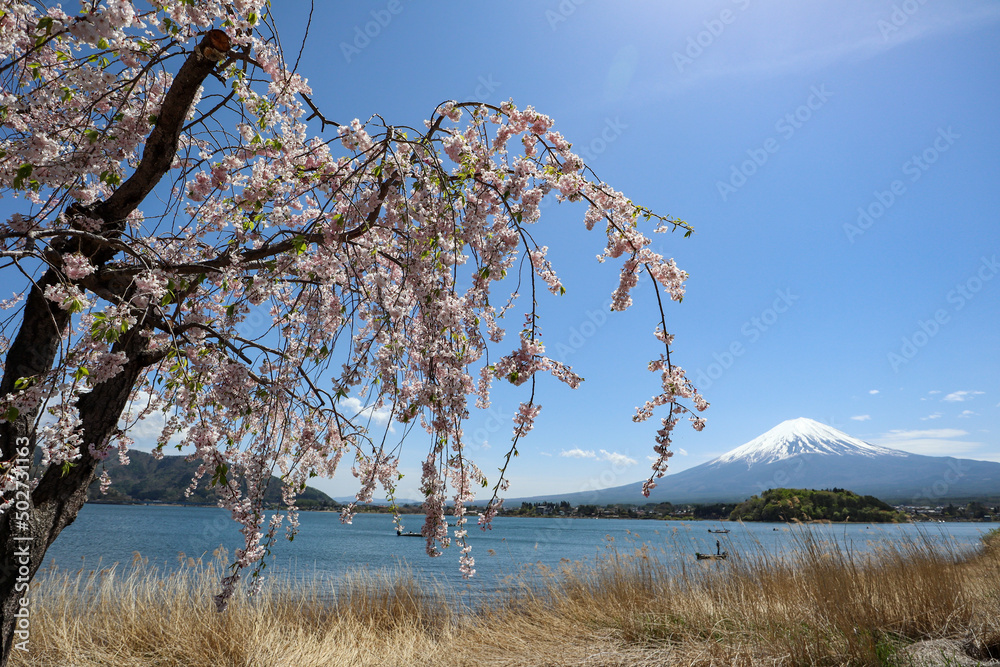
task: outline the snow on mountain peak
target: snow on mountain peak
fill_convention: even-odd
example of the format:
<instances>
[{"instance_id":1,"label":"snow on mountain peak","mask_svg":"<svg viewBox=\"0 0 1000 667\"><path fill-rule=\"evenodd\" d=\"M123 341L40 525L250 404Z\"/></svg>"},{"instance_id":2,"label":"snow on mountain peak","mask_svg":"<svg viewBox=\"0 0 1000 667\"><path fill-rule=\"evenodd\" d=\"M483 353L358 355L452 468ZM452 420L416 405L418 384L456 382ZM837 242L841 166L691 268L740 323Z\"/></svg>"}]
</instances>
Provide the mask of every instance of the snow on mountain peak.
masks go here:
<instances>
[{"instance_id":1,"label":"snow on mountain peak","mask_svg":"<svg viewBox=\"0 0 1000 667\"><path fill-rule=\"evenodd\" d=\"M905 452L867 443L834 428L808 418L798 418L785 421L749 442L726 453L710 462L714 464L741 462L749 467L757 463L771 463L803 454L836 455L846 455L872 457L881 456L908 456Z\"/></svg>"}]
</instances>

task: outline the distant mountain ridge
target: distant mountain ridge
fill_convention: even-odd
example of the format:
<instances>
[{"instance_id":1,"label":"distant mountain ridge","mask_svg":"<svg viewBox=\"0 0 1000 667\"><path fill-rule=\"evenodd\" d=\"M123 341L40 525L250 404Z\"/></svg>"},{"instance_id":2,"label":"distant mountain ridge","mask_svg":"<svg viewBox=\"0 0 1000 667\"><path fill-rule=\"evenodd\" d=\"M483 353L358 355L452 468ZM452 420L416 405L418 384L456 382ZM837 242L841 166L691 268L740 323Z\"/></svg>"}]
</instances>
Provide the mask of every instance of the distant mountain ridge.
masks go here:
<instances>
[{"instance_id":1,"label":"distant mountain ridge","mask_svg":"<svg viewBox=\"0 0 1000 667\"><path fill-rule=\"evenodd\" d=\"M829 426L807 418L786 420L760 436L708 462L660 479L647 500L641 493L642 482L593 491L513 499L509 503L565 500L573 504L598 504L662 502L683 503L739 502L769 489L784 487L821 489L838 487L897 503L934 504L948 498L1000 497L1000 463L948 457L923 456L868 443Z\"/></svg>"},{"instance_id":2,"label":"distant mountain ridge","mask_svg":"<svg viewBox=\"0 0 1000 667\"><path fill-rule=\"evenodd\" d=\"M112 482L107 494L101 494L98 480L94 481L88 489L88 501L102 503L162 503L196 505L216 505L218 501L218 490L210 485L211 474L202 478L197 489L188 498L184 494L199 464L177 455L167 455L158 460L147 452L132 450L128 453L130 464L124 467L113 453L104 463ZM325 493L308 486L304 493L299 496L298 506L304 508L323 506L335 507L337 503ZM265 495L265 503L281 503L280 479L272 476Z\"/></svg>"}]
</instances>

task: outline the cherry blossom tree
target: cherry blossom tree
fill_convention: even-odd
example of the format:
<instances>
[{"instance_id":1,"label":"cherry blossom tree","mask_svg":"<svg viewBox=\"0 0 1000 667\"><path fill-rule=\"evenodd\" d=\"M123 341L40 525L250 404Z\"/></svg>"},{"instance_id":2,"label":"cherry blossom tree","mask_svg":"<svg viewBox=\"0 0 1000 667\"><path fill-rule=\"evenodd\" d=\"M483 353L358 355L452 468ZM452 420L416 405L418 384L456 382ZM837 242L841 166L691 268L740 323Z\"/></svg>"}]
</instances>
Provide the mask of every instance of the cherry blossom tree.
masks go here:
<instances>
[{"instance_id":1,"label":"cherry blossom tree","mask_svg":"<svg viewBox=\"0 0 1000 667\"><path fill-rule=\"evenodd\" d=\"M662 391L636 411L639 422L664 409L646 494L666 469L672 429L686 416L699 431L706 404L671 357L661 298L682 299L686 274L651 248L650 234L691 228L637 205L595 177L546 115L516 105L445 102L418 128L390 125L379 117L339 124L317 107L309 84L280 48L265 0L160 0L148 7L121 0L86 0L76 15L45 3L6 2L0 14L0 193L15 212L0 223L0 269L7 295L0 333L0 514L2 658L24 645L30 581L55 537L77 516L93 479L112 484L101 464L108 456L128 459L129 426L158 412L166 421L155 455L176 445L200 464L192 486L214 483L245 538L215 600L221 611L248 572L251 589L268 546L283 530L295 534L295 499L312 476L332 477L343 462L358 479L357 503L368 502L378 488L392 496L403 448L345 405L350 400L390 415L421 460L427 551L457 542L462 573L474 574L465 509L479 489L489 504L477 523L487 528L507 487L506 468L488 478L467 455L462 427L473 405L486 408L494 381L523 386L524 399L513 418L508 463L540 412L533 389L541 371L574 388L582 380L571 368L546 356L537 314L542 292L565 291L546 253L531 235L545 197L582 203L582 232L600 228L601 261L619 264L611 310L628 309L633 288L644 275L655 283L661 318L649 369L662 375ZM267 515L261 497L273 474L281 478L285 511ZM451 533L444 513L456 517Z\"/></svg>"}]
</instances>

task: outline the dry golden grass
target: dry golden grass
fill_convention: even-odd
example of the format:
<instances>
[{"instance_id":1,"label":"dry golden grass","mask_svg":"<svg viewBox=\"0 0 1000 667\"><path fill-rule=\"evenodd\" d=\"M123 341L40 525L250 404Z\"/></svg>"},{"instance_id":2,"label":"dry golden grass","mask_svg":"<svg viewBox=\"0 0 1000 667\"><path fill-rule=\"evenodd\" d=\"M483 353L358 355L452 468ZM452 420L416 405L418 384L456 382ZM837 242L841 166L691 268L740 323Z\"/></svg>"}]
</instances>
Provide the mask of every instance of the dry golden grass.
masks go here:
<instances>
[{"instance_id":1,"label":"dry golden grass","mask_svg":"<svg viewBox=\"0 0 1000 667\"><path fill-rule=\"evenodd\" d=\"M757 549L726 562L690 562L680 570L663 568L659 554L643 547L625 555L611 548L597 565L569 564L534 587L522 582L476 611L457 611L442 591L423 588L404 571L358 577L335 597L317 585L272 581L254 599L235 598L226 614L216 614L210 595L217 587L222 558L206 564L192 561L178 573L164 577L139 561L123 575L116 569L72 574L60 571L46 574L33 588L31 652L14 654L12 665L220 666L403 665L895 665L897 648L920 639L956 637L978 646L983 658L1000 656L1000 535L972 558L959 558L920 540L891 546L865 558L814 543L803 531L795 555L778 560Z\"/></svg>"}]
</instances>

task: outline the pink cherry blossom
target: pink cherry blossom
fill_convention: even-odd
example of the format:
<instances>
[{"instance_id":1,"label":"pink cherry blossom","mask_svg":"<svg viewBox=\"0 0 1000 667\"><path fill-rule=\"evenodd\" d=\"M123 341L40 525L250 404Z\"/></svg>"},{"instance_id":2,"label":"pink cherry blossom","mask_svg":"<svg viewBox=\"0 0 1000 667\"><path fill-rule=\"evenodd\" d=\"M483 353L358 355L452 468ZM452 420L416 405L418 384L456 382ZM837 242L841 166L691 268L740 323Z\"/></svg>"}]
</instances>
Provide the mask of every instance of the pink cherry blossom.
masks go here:
<instances>
[{"instance_id":1,"label":"pink cherry blossom","mask_svg":"<svg viewBox=\"0 0 1000 667\"><path fill-rule=\"evenodd\" d=\"M575 369L548 356L539 323L548 303L566 290L546 247L535 243L531 226L544 224L543 200L579 202L585 212L574 231L599 238L598 261L617 270L610 308L619 312L631 306L639 280L651 280L661 320L649 342L661 386L633 417L637 422L662 415L652 448L656 456L645 494L666 471L674 429L682 416L709 406L673 359L662 303L683 299L687 274L652 247L651 235L688 225L642 207L595 177L551 118L527 106L448 101L406 133L379 118L334 120L313 100L310 84L272 34L265 0L136 3L108 0L70 14L35 3L13 3L0 18L0 57L6 63L0 105L0 192L21 209L0 225L0 245L21 294L0 307L24 304L18 317L57 324L38 347L14 360L19 319L0 324L0 355L11 374L0 399L0 422L31 430L45 467L79 466L106 491L111 478L97 467L113 447L125 465L131 440L114 419L94 420L96 396L115 407L128 427L156 413L165 420L154 455L161 456L176 441L198 468L186 491L211 483L243 536L215 603L223 610L248 570L251 593L265 555L283 524L289 537L298 530L296 499L314 476L332 477L348 465L359 490L342 517L349 523L357 504L395 493L404 454L420 460L426 551L437 556L454 540L460 574L474 576L475 563L466 510L485 486L486 509L476 522L488 530L509 487L507 469L541 414L534 388L549 376L573 390L584 380ZM494 381L510 383L522 392L501 474L487 478L472 460L463 427L473 406L488 408ZM273 475L278 475L287 524L267 514L263 499ZM10 467L0 470L0 512L9 510L15 482ZM695 431L707 422L691 414Z\"/></svg>"}]
</instances>

